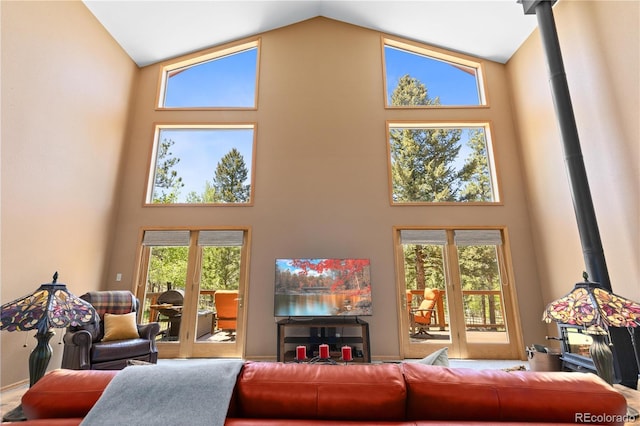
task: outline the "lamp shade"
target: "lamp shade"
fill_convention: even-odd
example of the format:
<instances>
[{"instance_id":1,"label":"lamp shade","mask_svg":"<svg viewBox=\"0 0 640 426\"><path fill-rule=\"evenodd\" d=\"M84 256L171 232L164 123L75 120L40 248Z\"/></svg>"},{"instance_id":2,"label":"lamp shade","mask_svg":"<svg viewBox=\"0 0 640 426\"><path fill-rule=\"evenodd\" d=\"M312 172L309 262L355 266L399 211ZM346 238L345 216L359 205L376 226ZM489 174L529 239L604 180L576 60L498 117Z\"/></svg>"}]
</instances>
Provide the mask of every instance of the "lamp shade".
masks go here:
<instances>
[{"instance_id":1,"label":"lamp shade","mask_svg":"<svg viewBox=\"0 0 640 426\"><path fill-rule=\"evenodd\" d=\"M549 323L553 321L561 323L585 327L585 333L592 337L592 342L589 348L589 353L598 374L603 380L612 385L614 381L613 355L606 341L608 327L623 327L631 329L640 325L640 304L612 293L596 283L586 281L576 284L570 293L550 303L546 308L543 314L543 320Z\"/></svg>"},{"instance_id":2,"label":"lamp shade","mask_svg":"<svg viewBox=\"0 0 640 426\"><path fill-rule=\"evenodd\" d=\"M560 323L590 327L595 330L604 327L640 327L640 304L610 292L603 288L597 283L588 282L576 283L573 290L566 295L550 303L546 308L543 314L543 320L549 323L553 321Z\"/></svg>"},{"instance_id":3,"label":"lamp shade","mask_svg":"<svg viewBox=\"0 0 640 426\"><path fill-rule=\"evenodd\" d=\"M1 306L0 330L15 331L24 331L36 329L42 333L52 328L63 328L71 325L75 326L92 322L96 315L93 307L87 302L75 296L68 291L65 284L57 284L57 272L53 278L53 282L49 284L42 284L36 291L29 295L5 304Z\"/></svg>"}]
</instances>

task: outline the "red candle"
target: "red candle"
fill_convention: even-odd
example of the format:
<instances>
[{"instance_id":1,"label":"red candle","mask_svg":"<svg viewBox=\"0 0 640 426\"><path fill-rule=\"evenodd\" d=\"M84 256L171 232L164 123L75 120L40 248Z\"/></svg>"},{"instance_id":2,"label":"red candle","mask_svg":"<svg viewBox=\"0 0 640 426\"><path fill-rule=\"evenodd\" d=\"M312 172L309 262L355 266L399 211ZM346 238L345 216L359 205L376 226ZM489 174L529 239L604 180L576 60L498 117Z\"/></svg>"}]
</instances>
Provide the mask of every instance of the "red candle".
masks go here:
<instances>
[{"instance_id":1,"label":"red candle","mask_svg":"<svg viewBox=\"0 0 640 426\"><path fill-rule=\"evenodd\" d=\"M342 350L342 357L343 361L347 362L353 360L352 355L352 348L349 346L344 346L340 349Z\"/></svg>"},{"instance_id":2,"label":"red candle","mask_svg":"<svg viewBox=\"0 0 640 426\"><path fill-rule=\"evenodd\" d=\"M296 351L296 360L301 361L305 360L307 359L306 352L306 346L297 346Z\"/></svg>"},{"instance_id":3,"label":"red candle","mask_svg":"<svg viewBox=\"0 0 640 426\"><path fill-rule=\"evenodd\" d=\"M322 344L320 345L319 346L319 355L321 359L328 359L330 358L329 353L329 346L326 344Z\"/></svg>"}]
</instances>

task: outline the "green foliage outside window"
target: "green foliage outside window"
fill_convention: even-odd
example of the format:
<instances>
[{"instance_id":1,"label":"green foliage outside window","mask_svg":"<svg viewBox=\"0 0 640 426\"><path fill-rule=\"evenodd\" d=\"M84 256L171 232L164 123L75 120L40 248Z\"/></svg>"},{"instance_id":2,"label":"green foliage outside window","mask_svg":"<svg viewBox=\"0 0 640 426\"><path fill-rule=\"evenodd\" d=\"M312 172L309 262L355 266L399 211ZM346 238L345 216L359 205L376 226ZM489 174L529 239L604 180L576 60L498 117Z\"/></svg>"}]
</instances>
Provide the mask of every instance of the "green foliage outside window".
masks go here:
<instances>
[{"instance_id":1,"label":"green foliage outside window","mask_svg":"<svg viewBox=\"0 0 640 426\"><path fill-rule=\"evenodd\" d=\"M239 286L240 274L241 247L203 247L202 272L200 285L201 289L216 289L237 290Z\"/></svg>"},{"instance_id":2,"label":"green foliage outside window","mask_svg":"<svg viewBox=\"0 0 640 426\"><path fill-rule=\"evenodd\" d=\"M389 130L389 138L391 162L392 198L394 203L443 202L489 202L494 200L485 133L484 128L464 127L454 128L434 127L393 124ZM403 76L391 97L394 106L420 105L439 105L439 97L430 98L426 87L418 80L409 76Z\"/></svg>"},{"instance_id":3,"label":"green foliage outside window","mask_svg":"<svg viewBox=\"0 0 640 426\"><path fill-rule=\"evenodd\" d=\"M233 149L218 162L212 182L208 182L203 192L199 194L193 193L188 196L195 202L236 202L249 200L250 186L245 184L247 171L242 155L237 150ZM239 286L240 274L241 247L207 247L202 248L200 289L205 290L226 289L237 290ZM149 264L147 291L152 292L166 291L170 288L185 290L189 247L152 247ZM158 162L162 170L155 176L163 176L160 180L167 191L158 195L158 199L175 199L181 178L171 168L180 159L172 159L169 149L171 140L165 142Z\"/></svg>"},{"instance_id":4,"label":"green foliage outside window","mask_svg":"<svg viewBox=\"0 0 640 426\"><path fill-rule=\"evenodd\" d=\"M147 279L147 292L161 292L170 289L180 289L184 290L186 281L188 252L188 247L152 247L151 250Z\"/></svg>"},{"instance_id":5,"label":"green foliage outside window","mask_svg":"<svg viewBox=\"0 0 640 426\"><path fill-rule=\"evenodd\" d=\"M182 179L173 168L180 162L179 158L174 157L170 149L176 142L169 139L163 139L159 145L152 197L152 203L169 204L177 202L177 198L180 190L184 185Z\"/></svg>"},{"instance_id":6,"label":"green foliage outside window","mask_svg":"<svg viewBox=\"0 0 640 426\"><path fill-rule=\"evenodd\" d=\"M479 202L493 201L493 193L484 128L437 128L394 125L389 130L392 188L392 198L395 203L436 202ZM432 245L408 244L403 246L404 254L405 281L407 289L435 288L445 290L445 271L444 246ZM463 290L500 290L500 279L495 246L489 245L459 246L459 267ZM391 97L392 106L439 105L439 97L429 97L429 90L418 80L408 75L401 78ZM472 316L481 318L484 323L496 324L496 312L503 312L499 297L465 296L465 308ZM463 137L466 137L466 158L461 158Z\"/></svg>"}]
</instances>

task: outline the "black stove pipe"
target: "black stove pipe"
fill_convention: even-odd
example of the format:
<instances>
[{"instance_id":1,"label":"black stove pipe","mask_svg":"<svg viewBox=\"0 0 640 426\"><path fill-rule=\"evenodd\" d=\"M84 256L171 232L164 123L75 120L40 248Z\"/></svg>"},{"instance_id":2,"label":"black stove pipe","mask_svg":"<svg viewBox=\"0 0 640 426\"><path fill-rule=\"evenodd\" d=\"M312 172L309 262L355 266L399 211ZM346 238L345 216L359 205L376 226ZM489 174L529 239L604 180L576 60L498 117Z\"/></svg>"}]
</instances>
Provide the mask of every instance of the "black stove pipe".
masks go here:
<instances>
[{"instance_id":1,"label":"black stove pipe","mask_svg":"<svg viewBox=\"0 0 640 426\"><path fill-rule=\"evenodd\" d=\"M562 138L565 161L586 270L591 281L599 283L603 288L612 291L610 279L607 267L584 163L560 47L552 7L556 0L516 0L523 5L524 14L535 14L538 22L538 28L547 60L552 97ZM627 332L623 329L611 327L610 332L613 347L616 375L620 377L621 384L636 389L638 381L638 368L629 356L633 351L631 340Z\"/></svg>"},{"instance_id":2,"label":"black stove pipe","mask_svg":"<svg viewBox=\"0 0 640 426\"><path fill-rule=\"evenodd\" d=\"M524 1L525 13L535 13L537 18L539 31L546 54L552 95L562 139L566 166L571 189L571 193L587 272L591 281L599 283L603 287L611 292L611 285L600 236L582 153L565 71L552 9L552 5L555 1ZM527 2L532 5L527 9Z\"/></svg>"}]
</instances>

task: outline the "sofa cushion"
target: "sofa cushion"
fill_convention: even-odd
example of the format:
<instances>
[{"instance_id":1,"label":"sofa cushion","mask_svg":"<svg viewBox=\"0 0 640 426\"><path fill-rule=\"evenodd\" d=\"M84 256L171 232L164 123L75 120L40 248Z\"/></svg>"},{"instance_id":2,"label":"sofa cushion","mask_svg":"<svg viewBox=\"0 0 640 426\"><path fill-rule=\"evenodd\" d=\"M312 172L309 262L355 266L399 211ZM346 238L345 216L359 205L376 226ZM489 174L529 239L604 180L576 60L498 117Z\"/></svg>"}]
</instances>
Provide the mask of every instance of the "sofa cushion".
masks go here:
<instances>
[{"instance_id":1,"label":"sofa cushion","mask_svg":"<svg viewBox=\"0 0 640 426\"><path fill-rule=\"evenodd\" d=\"M28 419L77 418L83 418L93 406L102 394L106 386L119 371L111 371L74 370L58 369L47 373L22 396L22 409Z\"/></svg>"},{"instance_id":2,"label":"sofa cushion","mask_svg":"<svg viewBox=\"0 0 640 426\"><path fill-rule=\"evenodd\" d=\"M239 376L236 388L236 402L237 417L296 419L388 421L404 420L406 391L404 381L400 367L396 364L359 365L291 364L247 362Z\"/></svg>"},{"instance_id":3,"label":"sofa cushion","mask_svg":"<svg viewBox=\"0 0 640 426\"><path fill-rule=\"evenodd\" d=\"M621 416L626 413L626 402L623 396L616 392L611 392L611 387L596 375L567 372L506 372L498 370L476 370L465 368L436 367L417 363L402 363L407 389L407 420L431 419L457 421L462 420L496 422L540 422L575 423L577 413L588 413L592 415L604 413L615 413Z\"/></svg>"},{"instance_id":4,"label":"sofa cushion","mask_svg":"<svg viewBox=\"0 0 640 426\"><path fill-rule=\"evenodd\" d=\"M93 364L113 360L124 360L128 358L134 358L140 356L148 355L150 352L150 341L141 338L127 340L104 342L97 342L93 344L91 349L92 353L91 358Z\"/></svg>"}]
</instances>

